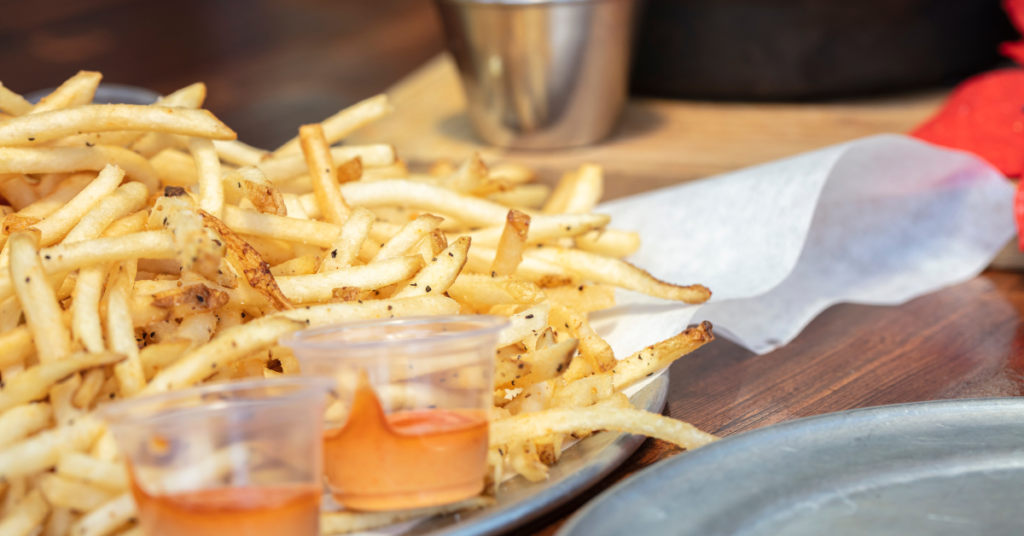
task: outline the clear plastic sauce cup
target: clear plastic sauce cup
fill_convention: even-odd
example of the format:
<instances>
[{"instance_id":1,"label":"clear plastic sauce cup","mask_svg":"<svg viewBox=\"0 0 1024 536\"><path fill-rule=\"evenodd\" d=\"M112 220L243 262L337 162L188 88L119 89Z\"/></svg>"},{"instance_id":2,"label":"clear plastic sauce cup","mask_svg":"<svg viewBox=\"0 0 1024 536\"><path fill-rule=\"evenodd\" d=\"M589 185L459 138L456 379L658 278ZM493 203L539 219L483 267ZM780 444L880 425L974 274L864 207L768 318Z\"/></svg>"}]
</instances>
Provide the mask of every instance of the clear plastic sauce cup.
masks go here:
<instances>
[{"instance_id":1,"label":"clear plastic sauce cup","mask_svg":"<svg viewBox=\"0 0 1024 536\"><path fill-rule=\"evenodd\" d=\"M319 534L319 510L322 493L322 417L332 383L322 378L297 377L215 384L107 405L100 410L100 416L107 420L130 468L132 492L138 508L140 521L147 534L166 536L220 536L239 533L247 536L296 535L313 536Z\"/></svg>"},{"instance_id":2,"label":"clear plastic sauce cup","mask_svg":"<svg viewBox=\"0 0 1024 536\"><path fill-rule=\"evenodd\" d=\"M451 503L479 494L483 490L488 446L488 411L493 402L493 365L499 331L509 323L502 316L457 316L400 318L341 324L289 334L279 342L293 349L304 375L333 378L336 388L325 418L324 451L326 480L335 500L349 509L374 511L423 507Z\"/></svg>"}]
</instances>

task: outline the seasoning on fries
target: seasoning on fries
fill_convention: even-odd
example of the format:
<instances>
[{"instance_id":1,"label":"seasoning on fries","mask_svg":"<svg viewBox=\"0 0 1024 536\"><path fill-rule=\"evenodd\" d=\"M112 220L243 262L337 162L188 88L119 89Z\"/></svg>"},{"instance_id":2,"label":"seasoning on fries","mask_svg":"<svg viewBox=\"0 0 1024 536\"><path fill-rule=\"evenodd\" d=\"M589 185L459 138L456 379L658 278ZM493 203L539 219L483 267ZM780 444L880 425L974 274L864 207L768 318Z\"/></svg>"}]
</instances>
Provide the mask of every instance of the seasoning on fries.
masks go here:
<instances>
[{"instance_id":1,"label":"seasoning on fries","mask_svg":"<svg viewBox=\"0 0 1024 536\"><path fill-rule=\"evenodd\" d=\"M162 499L132 491L130 473L106 425L92 413L107 403L214 382L297 374L302 364L278 339L304 329L349 321L437 315L484 314L505 317L509 324L498 333L493 378L461 372L412 367L397 377L410 386L432 377L477 393L485 405L452 429L450 457L418 476L443 487L440 475L458 480L459 491L419 509L387 496L367 512L349 510L321 514L322 534L343 534L417 518L487 507L503 481L517 473L532 481L545 480L567 441L605 430L644 434L693 449L716 439L682 422L634 409L622 391L714 339L708 322L628 356L619 356L589 324L588 313L613 308L615 287L686 303L707 302L711 291L697 283L661 281L622 259L639 249L639 235L609 227L610 217L594 212L603 192L602 168L588 164L566 174L554 189L537 183L534 171L509 163L489 167L475 154L460 164L441 160L424 173L412 173L390 145L335 145L355 130L385 115L391 109L386 95L369 98L314 125L296 126L296 137L273 151L249 146L203 106L207 88L199 82L148 105L91 105L101 74L82 71L35 105L0 84L0 493L0 534L99 536L140 533L137 504L150 512ZM362 436L340 427L330 432L327 448L366 456L366 434L393 439L389 446L408 462L422 446L412 431L437 422L413 389L362 391L363 417L400 402L410 411L362 421ZM357 488L375 475L361 471L335 474ZM486 489L479 473L455 467L471 457L486 469ZM327 419L349 413L337 404L327 410Z\"/></svg>"}]
</instances>

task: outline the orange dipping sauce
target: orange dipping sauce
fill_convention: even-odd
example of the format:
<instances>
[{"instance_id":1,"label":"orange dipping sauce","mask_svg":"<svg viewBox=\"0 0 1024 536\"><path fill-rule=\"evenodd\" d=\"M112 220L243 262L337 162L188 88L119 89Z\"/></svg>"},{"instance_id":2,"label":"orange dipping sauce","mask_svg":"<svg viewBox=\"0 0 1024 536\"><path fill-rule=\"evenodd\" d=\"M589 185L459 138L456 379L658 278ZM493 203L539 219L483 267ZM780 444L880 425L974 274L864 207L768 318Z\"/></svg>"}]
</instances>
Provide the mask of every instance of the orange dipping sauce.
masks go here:
<instances>
[{"instance_id":1,"label":"orange dipping sauce","mask_svg":"<svg viewBox=\"0 0 1024 536\"><path fill-rule=\"evenodd\" d=\"M483 491L488 443L488 422L486 413L481 410L452 410L432 409L396 412L386 416L372 389L365 385L357 390L351 412L344 427L327 431L324 439L325 473L334 498L347 508L370 511L415 508L451 503L477 495Z\"/></svg>"},{"instance_id":2,"label":"orange dipping sauce","mask_svg":"<svg viewBox=\"0 0 1024 536\"><path fill-rule=\"evenodd\" d=\"M261 487L221 488L158 496L148 495L133 482L132 489L142 525L147 534L163 536L277 536L282 535L319 536L319 512L321 493L319 487L305 485Z\"/></svg>"}]
</instances>

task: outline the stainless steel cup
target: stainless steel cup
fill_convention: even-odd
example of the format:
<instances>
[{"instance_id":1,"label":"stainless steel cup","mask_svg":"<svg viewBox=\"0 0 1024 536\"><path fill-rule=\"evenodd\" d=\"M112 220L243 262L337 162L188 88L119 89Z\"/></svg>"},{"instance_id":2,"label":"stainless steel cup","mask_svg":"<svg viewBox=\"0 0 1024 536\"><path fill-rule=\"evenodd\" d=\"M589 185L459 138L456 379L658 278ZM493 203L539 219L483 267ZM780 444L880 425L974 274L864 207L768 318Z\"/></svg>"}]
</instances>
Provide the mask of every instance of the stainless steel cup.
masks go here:
<instances>
[{"instance_id":1,"label":"stainless steel cup","mask_svg":"<svg viewBox=\"0 0 1024 536\"><path fill-rule=\"evenodd\" d=\"M458 64L468 102L470 118L479 136L492 145L521 149L553 149L591 144L608 136L615 125L626 99L636 0L437 0L447 36L448 45Z\"/></svg>"}]
</instances>

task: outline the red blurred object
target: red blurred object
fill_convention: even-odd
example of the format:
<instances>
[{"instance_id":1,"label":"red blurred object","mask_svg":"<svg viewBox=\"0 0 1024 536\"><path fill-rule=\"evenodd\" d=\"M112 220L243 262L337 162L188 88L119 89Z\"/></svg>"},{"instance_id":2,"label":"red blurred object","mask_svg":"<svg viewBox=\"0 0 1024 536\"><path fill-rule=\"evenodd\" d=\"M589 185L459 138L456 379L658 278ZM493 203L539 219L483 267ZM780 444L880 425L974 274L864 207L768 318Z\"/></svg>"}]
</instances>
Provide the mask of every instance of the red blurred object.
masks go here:
<instances>
[{"instance_id":1,"label":"red blurred object","mask_svg":"<svg viewBox=\"0 0 1024 536\"><path fill-rule=\"evenodd\" d=\"M917 128L911 135L938 145L970 151L985 159L1009 177L1020 177L1024 168L1024 69L1004 69L981 74L966 80L957 87L938 114Z\"/></svg>"}]
</instances>

